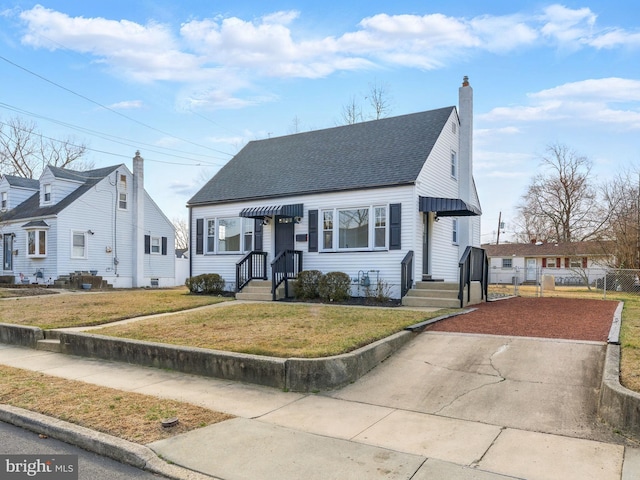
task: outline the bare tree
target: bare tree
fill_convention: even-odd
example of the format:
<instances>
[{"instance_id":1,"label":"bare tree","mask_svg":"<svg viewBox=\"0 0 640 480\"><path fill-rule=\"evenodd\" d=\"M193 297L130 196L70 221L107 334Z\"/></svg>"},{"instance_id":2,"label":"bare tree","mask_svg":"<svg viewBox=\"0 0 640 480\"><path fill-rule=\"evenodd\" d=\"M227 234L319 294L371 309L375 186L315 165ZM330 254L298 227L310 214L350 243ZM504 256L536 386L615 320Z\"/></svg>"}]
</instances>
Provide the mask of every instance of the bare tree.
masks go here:
<instances>
[{"instance_id":1,"label":"bare tree","mask_svg":"<svg viewBox=\"0 0 640 480\"><path fill-rule=\"evenodd\" d=\"M348 125L358 123L363 121L362 108L358 102L355 95L353 95L350 100L348 104L342 106L342 123Z\"/></svg>"},{"instance_id":2,"label":"bare tree","mask_svg":"<svg viewBox=\"0 0 640 480\"><path fill-rule=\"evenodd\" d=\"M564 145L555 144L547 147L546 155L542 158L541 165L543 171L534 177L517 208L520 216L519 225L526 228L519 235L535 234L542 236L544 240L560 242L583 241L597 238L607 225L608 213L599 200L596 187L592 184L591 171L591 163L589 159L578 154Z\"/></svg>"},{"instance_id":3,"label":"bare tree","mask_svg":"<svg viewBox=\"0 0 640 480\"><path fill-rule=\"evenodd\" d=\"M373 109L371 114L365 114L361 105L356 95L352 95L348 103L342 106L341 118L342 124L348 125L358 123L367 120L377 120L388 116L391 112L391 105L389 93L390 89L387 83L379 84L377 80L369 84L369 90L363 97L364 101Z\"/></svg>"},{"instance_id":4,"label":"bare tree","mask_svg":"<svg viewBox=\"0 0 640 480\"><path fill-rule=\"evenodd\" d=\"M175 217L172 221L176 231L175 238L175 249L189 249L189 227L187 221L182 218Z\"/></svg>"},{"instance_id":5,"label":"bare tree","mask_svg":"<svg viewBox=\"0 0 640 480\"><path fill-rule=\"evenodd\" d=\"M87 151L86 145L70 137L60 140L45 137L39 131L35 123L26 121L18 117L14 117L5 122L0 122L0 173L14 175L26 178L38 178L48 164L62 168L72 167L77 170L85 170L91 168L92 164L80 161Z\"/></svg>"},{"instance_id":6,"label":"bare tree","mask_svg":"<svg viewBox=\"0 0 640 480\"><path fill-rule=\"evenodd\" d=\"M627 171L618 175L612 180L602 186L604 202L610 213L607 228L603 233L602 237L607 248L609 253L616 258L616 267L625 268L640 268L640 180L638 172Z\"/></svg>"},{"instance_id":7,"label":"bare tree","mask_svg":"<svg viewBox=\"0 0 640 480\"><path fill-rule=\"evenodd\" d=\"M389 92L390 88L387 83L379 84L376 79L373 83L369 84L369 93L365 98L373 109L373 119L377 120L386 117L391 113L390 98Z\"/></svg>"}]
</instances>

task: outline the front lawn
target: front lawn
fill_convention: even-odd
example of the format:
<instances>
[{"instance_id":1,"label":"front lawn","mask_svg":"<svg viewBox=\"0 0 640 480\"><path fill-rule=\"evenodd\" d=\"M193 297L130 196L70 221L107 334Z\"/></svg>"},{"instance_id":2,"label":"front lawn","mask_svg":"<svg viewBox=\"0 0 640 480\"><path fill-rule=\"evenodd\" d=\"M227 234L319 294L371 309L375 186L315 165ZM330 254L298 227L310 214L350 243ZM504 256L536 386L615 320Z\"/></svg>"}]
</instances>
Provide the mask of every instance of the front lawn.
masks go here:
<instances>
[{"instance_id":1,"label":"front lawn","mask_svg":"<svg viewBox=\"0 0 640 480\"><path fill-rule=\"evenodd\" d=\"M30 296L4 299L0 303L0 323L36 326L46 329L98 325L124 319L147 315L179 311L229 300L229 298L190 294L185 287L171 289L137 289L112 291L96 293L88 292L64 293L34 297Z\"/></svg>"},{"instance_id":2,"label":"front lawn","mask_svg":"<svg viewBox=\"0 0 640 480\"><path fill-rule=\"evenodd\" d=\"M155 342L269 356L314 358L340 354L351 351L397 332L408 326L450 312L444 309L435 312L415 311L395 308L330 306L319 304L248 303L230 305L217 309L209 309L144 320L124 325L106 327L91 332L98 334Z\"/></svg>"}]
</instances>

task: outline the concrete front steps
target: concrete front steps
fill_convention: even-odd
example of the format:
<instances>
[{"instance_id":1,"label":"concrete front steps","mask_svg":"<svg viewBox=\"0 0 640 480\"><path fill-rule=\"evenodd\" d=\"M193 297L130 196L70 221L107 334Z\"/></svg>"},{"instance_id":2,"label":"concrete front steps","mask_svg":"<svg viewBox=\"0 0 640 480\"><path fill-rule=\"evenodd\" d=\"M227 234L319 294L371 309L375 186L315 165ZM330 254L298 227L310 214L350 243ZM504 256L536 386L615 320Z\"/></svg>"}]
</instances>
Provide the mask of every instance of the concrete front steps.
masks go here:
<instances>
[{"instance_id":1,"label":"concrete front steps","mask_svg":"<svg viewBox=\"0 0 640 480\"><path fill-rule=\"evenodd\" d=\"M402 299L402 306L419 307L458 308L460 308L460 301L458 298L458 290L459 286L457 282L429 281L425 282L416 282L415 287L410 290Z\"/></svg>"},{"instance_id":2,"label":"concrete front steps","mask_svg":"<svg viewBox=\"0 0 640 480\"><path fill-rule=\"evenodd\" d=\"M44 333L45 338L37 341L36 348L38 350L48 351L57 353L61 353L61 346L58 332L54 330L45 330Z\"/></svg>"},{"instance_id":3,"label":"concrete front steps","mask_svg":"<svg viewBox=\"0 0 640 480\"><path fill-rule=\"evenodd\" d=\"M271 291L272 282L269 280L251 280L240 292L236 293L236 299L239 300L262 301L272 301L273 297ZM281 299L285 297L284 286L282 284L278 287L277 292L276 299Z\"/></svg>"}]
</instances>

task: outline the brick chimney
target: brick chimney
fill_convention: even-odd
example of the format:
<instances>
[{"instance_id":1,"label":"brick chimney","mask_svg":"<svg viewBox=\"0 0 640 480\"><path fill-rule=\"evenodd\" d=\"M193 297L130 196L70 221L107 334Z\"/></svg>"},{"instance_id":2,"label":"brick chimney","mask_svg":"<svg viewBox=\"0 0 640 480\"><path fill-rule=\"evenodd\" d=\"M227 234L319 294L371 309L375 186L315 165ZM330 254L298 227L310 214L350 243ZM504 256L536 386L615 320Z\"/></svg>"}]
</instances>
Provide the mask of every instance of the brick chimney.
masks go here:
<instances>
[{"instance_id":1,"label":"brick chimney","mask_svg":"<svg viewBox=\"0 0 640 480\"><path fill-rule=\"evenodd\" d=\"M133 197L132 201L133 215L133 270L132 275L133 287L141 287L146 286L144 283L144 253L145 244L144 240L145 231L144 227L145 223L144 214L144 159L140 156L140 152L136 151L135 157L133 159Z\"/></svg>"}]
</instances>

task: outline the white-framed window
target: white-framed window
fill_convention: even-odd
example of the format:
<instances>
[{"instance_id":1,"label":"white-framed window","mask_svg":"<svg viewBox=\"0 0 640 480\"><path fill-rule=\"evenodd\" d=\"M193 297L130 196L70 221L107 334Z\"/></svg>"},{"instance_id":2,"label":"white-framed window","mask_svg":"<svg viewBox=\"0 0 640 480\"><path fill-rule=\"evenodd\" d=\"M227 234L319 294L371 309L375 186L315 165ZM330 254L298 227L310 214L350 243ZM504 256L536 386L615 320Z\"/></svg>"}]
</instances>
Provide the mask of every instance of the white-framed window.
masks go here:
<instances>
[{"instance_id":1,"label":"white-framed window","mask_svg":"<svg viewBox=\"0 0 640 480\"><path fill-rule=\"evenodd\" d=\"M452 129L452 133L455 134L457 133L457 124L454 122L451 123Z\"/></svg>"},{"instance_id":2,"label":"white-framed window","mask_svg":"<svg viewBox=\"0 0 640 480\"><path fill-rule=\"evenodd\" d=\"M455 151L451 151L451 177L455 179L457 179L458 173L458 161L457 154Z\"/></svg>"},{"instance_id":3,"label":"white-framed window","mask_svg":"<svg viewBox=\"0 0 640 480\"><path fill-rule=\"evenodd\" d=\"M47 203L51 202L51 184L44 184L43 187L43 203Z\"/></svg>"},{"instance_id":4,"label":"white-framed window","mask_svg":"<svg viewBox=\"0 0 640 480\"><path fill-rule=\"evenodd\" d=\"M153 254L158 254L158 256L161 252L161 238L159 237L151 237L151 248L150 253Z\"/></svg>"},{"instance_id":5,"label":"white-framed window","mask_svg":"<svg viewBox=\"0 0 640 480\"><path fill-rule=\"evenodd\" d=\"M126 210L128 201L127 194L127 175L120 175L120 190L118 193L118 208L121 210Z\"/></svg>"},{"instance_id":6,"label":"white-framed window","mask_svg":"<svg viewBox=\"0 0 640 480\"><path fill-rule=\"evenodd\" d=\"M244 219L243 224L243 239L244 245L243 252L249 252L253 250L253 246L254 228L255 222L251 219Z\"/></svg>"},{"instance_id":7,"label":"white-framed window","mask_svg":"<svg viewBox=\"0 0 640 480\"><path fill-rule=\"evenodd\" d=\"M559 268L559 265L557 265L556 258L554 257L552 258L547 258L546 261L546 267L549 268Z\"/></svg>"},{"instance_id":8,"label":"white-framed window","mask_svg":"<svg viewBox=\"0 0 640 480\"><path fill-rule=\"evenodd\" d=\"M459 241L458 234L459 234L458 229L458 219L454 218L452 220L452 243L457 245Z\"/></svg>"},{"instance_id":9,"label":"white-framed window","mask_svg":"<svg viewBox=\"0 0 640 480\"><path fill-rule=\"evenodd\" d=\"M386 207L374 207L374 248L386 248L387 238L387 211Z\"/></svg>"},{"instance_id":10,"label":"white-framed window","mask_svg":"<svg viewBox=\"0 0 640 480\"><path fill-rule=\"evenodd\" d=\"M582 268L583 264L583 262L582 258L578 257L571 257L569 262L570 268Z\"/></svg>"},{"instance_id":11,"label":"white-framed window","mask_svg":"<svg viewBox=\"0 0 640 480\"><path fill-rule=\"evenodd\" d=\"M220 218L205 219L205 254L212 254L239 253L245 253L253 250L254 244L254 231L255 221L253 218L233 217L220 217Z\"/></svg>"},{"instance_id":12,"label":"white-framed window","mask_svg":"<svg viewBox=\"0 0 640 480\"><path fill-rule=\"evenodd\" d=\"M8 208L8 192L5 191L0 193L0 209L5 210Z\"/></svg>"},{"instance_id":13,"label":"white-framed window","mask_svg":"<svg viewBox=\"0 0 640 480\"><path fill-rule=\"evenodd\" d=\"M322 210L321 222L322 220L322 251L364 250L387 249L388 206L365 206L367 207L341 208Z\"/></svg>"},{"instance_id":14,"label":"white-framed window","mask_svg":"<svg viewBox=\"0 0 640 480\"><path fill-rule=\"evenodd\" d=\"M47 254L47 230L27 230L27 257L45 257Z\"/></svg>"},{"instance_id":15,"label":"white-framed window","mask_svg":"<svg viewBox=\"0 0 640 480\"><path fill-rule=\"evenodd\" d=\"M512 258L502 258L502 268L512 268Z\"/></svg>"},{"instance_id":16,"label":"white-framed window","mask_svg":"<svg viewBox=\"0 0 640 480\"><path fill-rule=\"evenodd\" d=\"M88 236L87 232L81 231L71 231L71 257L78 259L85 259L89 256L87 254L88 252Z\"/></svg>"},{"instance_id":17,"label":"white-framed window","mask_svg":"<svg viewBox=\"0 0 640 480\"><path fill-rule=\"evenodd\" d=\"M334 237L333 229L333 214L334 214L333 210L327 210L322 212L322 232L323 244L322 248L325 250L333 250L333 235Z\"/></svg>"},{"instance_id":18,"label":"white-framed window","mask_svg":"<svg viewBox=\"0 0 640 480\"><path fill-rule=\"evenodd\" d=\"M241 231L242 217L233 217L231 218L219 218L217 231L218 235L217 250L218 253L241 253Z\"/></svg>"},{"instance_id":19,"label":"white-framed window","mask_svg":"<svg viewBox=\"0 0 640 480\"><path fill-rule=\"evenodd\" d=\"M215 253L215 242L216 234L215 236L216 227L216 223L215 219L207 219L206 242L206 253Z\"/></svg>"}]
</instances>

